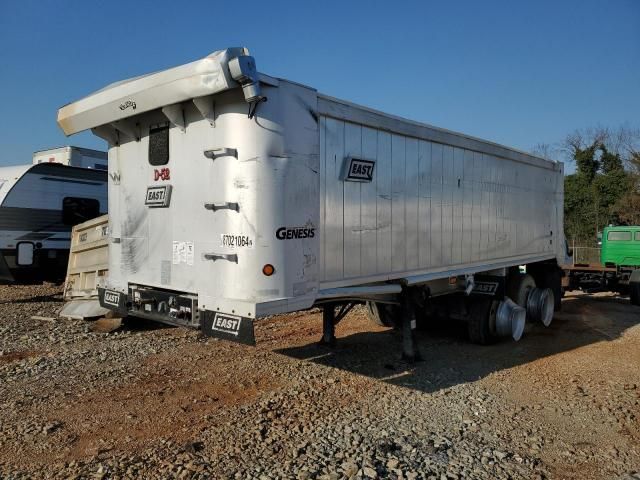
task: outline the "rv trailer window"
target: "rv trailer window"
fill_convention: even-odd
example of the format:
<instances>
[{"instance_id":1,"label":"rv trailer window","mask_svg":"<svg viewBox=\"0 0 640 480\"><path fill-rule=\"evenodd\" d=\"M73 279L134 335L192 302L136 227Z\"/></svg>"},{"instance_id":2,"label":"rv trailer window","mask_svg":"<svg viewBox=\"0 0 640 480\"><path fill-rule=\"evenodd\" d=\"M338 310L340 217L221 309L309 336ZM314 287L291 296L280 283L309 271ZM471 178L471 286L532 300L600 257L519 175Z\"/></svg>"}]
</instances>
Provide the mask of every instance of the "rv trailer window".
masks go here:
<instances>
[{"instance_id":1,"label":"rv trailer window","mask_svg":"<svg viewBox=\"0 0 640 480\"><path fill-rule=\"evenodd\" d=\"M74 226L99 216L99 201L91 198L71 197L65 197L63 200L63 206L62 210L63 222L66 225Z\"/></svg>"},{"instance_id":2,"label":"rv trailer window","mask_svg":"<svg viewBox=\"0 0 640 480\"><path fill-rule=\"evenodd\" d=\"M163 126L151 127L149 131L149 151L148 155L149 163L154 166L165 165L169 162L169 126L164 124Z\"/></svg>"}]
</instances>

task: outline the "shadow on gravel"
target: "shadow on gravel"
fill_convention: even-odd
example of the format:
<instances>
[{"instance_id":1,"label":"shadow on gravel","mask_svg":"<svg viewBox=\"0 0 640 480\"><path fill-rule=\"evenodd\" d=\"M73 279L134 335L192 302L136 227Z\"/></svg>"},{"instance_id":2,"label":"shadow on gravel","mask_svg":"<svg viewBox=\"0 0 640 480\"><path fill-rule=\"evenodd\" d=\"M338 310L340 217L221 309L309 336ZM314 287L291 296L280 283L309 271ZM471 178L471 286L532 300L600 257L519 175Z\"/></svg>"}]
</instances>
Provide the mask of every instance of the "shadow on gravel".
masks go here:
<instances>
[{"instance_id":1,"label":"shadow on gravel","mask_svg":"<svg viewBox=\"0 0 640 480\"><path fill-rule=\"evenodd\" d=\"M170 328L178 328L171 325L164 324L150 320L133 317L120 318L118 317L111 318L103 317L89 322L91 333L98 333L131 332L135 333L137 332L152 331Z\"/></svg>"},{"instance_id":2,"label":"shadow on gravel","mask_svg":"<svg viewBox=\"0 0 640 480\"><path fill-rule=\"evenodd\" d=\"M454 322L444 322L430 327L428 331L417 331L417 338L422 361L410 364L401 360L401 339L399 334L392 330L377 332L364 332L338 338L336 345L331 348L320 346L315 343L302 346L277 350L281 354L370 377L401 386L425 392L432 392L459 384L478 380L492 373L599 342L613 340L620 337L624 331L640 323L640 308L631 306L626 299L611 297L574 296L564 299L562 312L557 313L550 327L546 329L540 325L528 325L523 338L517 343L505 341L489 346L481 346L470 344L466 337L466 325Z\"/></svg>"},{"instance_id":3,"label":"shadow on gravel","mask_svg":"<svg viewBox=\"0 0 640 480\"><path fill-rule=\"evenodd\" d=\"M119 331L123 331L138 332L179 328L172 325L165 324L146 319L135 317L126 317L121 320L121 326L119 327Z\"/></svg>"},{"instance_id":4,"label":"shadow on gravel","mask_svg":"<svg viewBox=\"0 0 640 480\"><path fill-rule=\"evenodd\" d=\"M64 302L62 294L52 294L50 295L42 295L22 298L5 300L0 301L0 305L7 304L15 304L38 303L43 303L47 302L58 303L62 303Z\"/></svg>"}]
</instances>

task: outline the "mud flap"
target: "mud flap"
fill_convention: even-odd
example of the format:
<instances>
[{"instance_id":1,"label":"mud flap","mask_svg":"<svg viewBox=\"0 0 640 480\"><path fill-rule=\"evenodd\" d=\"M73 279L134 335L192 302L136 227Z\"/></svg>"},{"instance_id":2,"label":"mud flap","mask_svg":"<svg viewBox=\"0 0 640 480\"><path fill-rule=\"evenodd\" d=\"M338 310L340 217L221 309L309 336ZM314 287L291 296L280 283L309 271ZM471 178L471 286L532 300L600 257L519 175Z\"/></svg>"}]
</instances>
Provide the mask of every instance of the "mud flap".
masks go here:
<instances>
[{"instance_id":1,"label":"mud flap","mask_svg":"<svg viewBox=\"0 0 640 480\"><path fill-rule=\"evenodd\" d=\"M120 292L106 289L98 287L98 297L100 306L116 312L122 317L126 317L128 313L127 304L127 294Z\"/></svg>"},{"instance_id":2,"label":"mud flap","mask_svg":"<svg viewBox=\"0 0 640 480\"><path fill-rule=\"evenodd\" d=\"M241 317L236 315L204 310L206 311L201 312L202 322L202 331L204 335L249 345L255 345L255 341L253 321L251 318Z\"/></svg>"}]
</instances>

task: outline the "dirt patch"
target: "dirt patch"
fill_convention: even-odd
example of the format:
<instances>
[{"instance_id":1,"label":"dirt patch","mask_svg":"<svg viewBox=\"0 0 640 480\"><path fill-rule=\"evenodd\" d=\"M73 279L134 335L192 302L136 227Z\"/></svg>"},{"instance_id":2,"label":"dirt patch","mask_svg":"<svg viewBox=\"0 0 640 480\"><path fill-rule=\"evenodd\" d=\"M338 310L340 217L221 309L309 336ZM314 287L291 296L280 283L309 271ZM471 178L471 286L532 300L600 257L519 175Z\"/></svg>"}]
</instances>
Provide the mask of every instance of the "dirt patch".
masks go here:
<instances>
[{"instance_id":1,"label":"dirt patch","mask_svg":"<svg viewBox=\"0 0 640 480\"><path fill-rule=\"evenodd\" d=\"M229 478L323 478L371 475L380 478L550 478L585 479L617 478L640 470L640 310L618 296L569 294L550 328L529 324L522 340L483 347L469 344L459 323L447 322L416 332L423 362L407 363L401 360L400 337L392 330L371 325L362 309L356 307L336 328L337 344L331 348L319 345L322 321L319 310L272 317L256 321L257 348L208 339L193 330L160 327L149 322L135 326L119 326L107 319L95 322L36 322L32 316L54 316L59 306L55 289L42 287L32 292L25 287L12 292L0 320L0 408L0 476L52 477Z\"/></svg>"},{"instance_id":2,"label":"dirt patch","mask_svg":"<svg viewBox=\"0 0 640 480\"><path fill-rule=\"evenodd\" d=\"M42 355L42 352L36 351L27 350L23 351L5 352L0 355L0 364L6 364L30 358L34 358Z\"/></svg>"},{"instance_id":3,"label":"dirt patch","mask_svg":"<svg viewBox=\"0 0 640 480\"><path fill-rule=\"evenodd\" d=\"M122 318L100 318L95 321L91 323L91 331L97 333L108 333L112 332L116 330L122 326Z\"/></svg>"},{"instance_id":4,"label":"dirt patch","mask_svg":"<svg viewBox=\"0 0 640 480\"><path fill-rule=\"evenodd\" d=\"M103 388L79 395L71 401L45 410L44 415L51 422L63 424L64 428L59 435L61 442L66 446L64 455L57 455L55 459L67 461L90 458L113 451L140 452L144 447L161 439L169 440L178 444L185 444L198 438L201 431L228 420L226 412L230 407L236 409L277 388L279 380L257 369L248 369L241 359L231 358L204 345L198 345L183 350L177 355L158 354L147 358L142 371L135 380L114 388ZM243 371L241 378L228 373L236 371ZM39 461L47 461L46 456Z\"/></svg>"}]
</instances>

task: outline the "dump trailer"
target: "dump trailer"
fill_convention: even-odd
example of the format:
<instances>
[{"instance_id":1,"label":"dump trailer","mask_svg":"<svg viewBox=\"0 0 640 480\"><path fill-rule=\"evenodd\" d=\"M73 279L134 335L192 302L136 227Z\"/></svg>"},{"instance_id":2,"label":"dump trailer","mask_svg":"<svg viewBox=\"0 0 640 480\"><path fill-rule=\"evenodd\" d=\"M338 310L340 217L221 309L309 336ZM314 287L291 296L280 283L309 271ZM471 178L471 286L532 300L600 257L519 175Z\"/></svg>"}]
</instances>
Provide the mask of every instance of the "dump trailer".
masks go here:
<instances>
[{"instance_id":1,"label":"dump trailer","mask_svg":"<svg viewBox=\"0 0 640 480\"><path fill-rule=\"evenodd\" d=\"M365 303L374 322L402 327L405 357L416 357L413 332L417 322L441 312L468 321L471 340L486 344L501 336L520 338L526 317L549 325L559 299L563 237L563 165L481 139L393 116L319 93L311 87L256 72L255 61L246 48L227 48L195 62L110 85L59 110L58 123L67 136L88 129L109 143L109 284L98 293L102 305L122 314L202 329L205 334L253 344L255 318L323 305L323 341L332 343L334 326L355 303Z\"/></svg>"},{"instance_id":2,"label":"dump trailer","mask_svg":"<svg viewBox=\"0 0 640 480\"><path fill-rule=\"evenodd\" d=\"M634 305L640 305L640 226L609 226L604 228L601 236L600 253L600 263L573 263L563 266L565 273L563 281L563 288L570 290L580 289L588 292L601 291L613 291L622 294L629 294L630 303Z\"/></svg>"}]
</instances>

